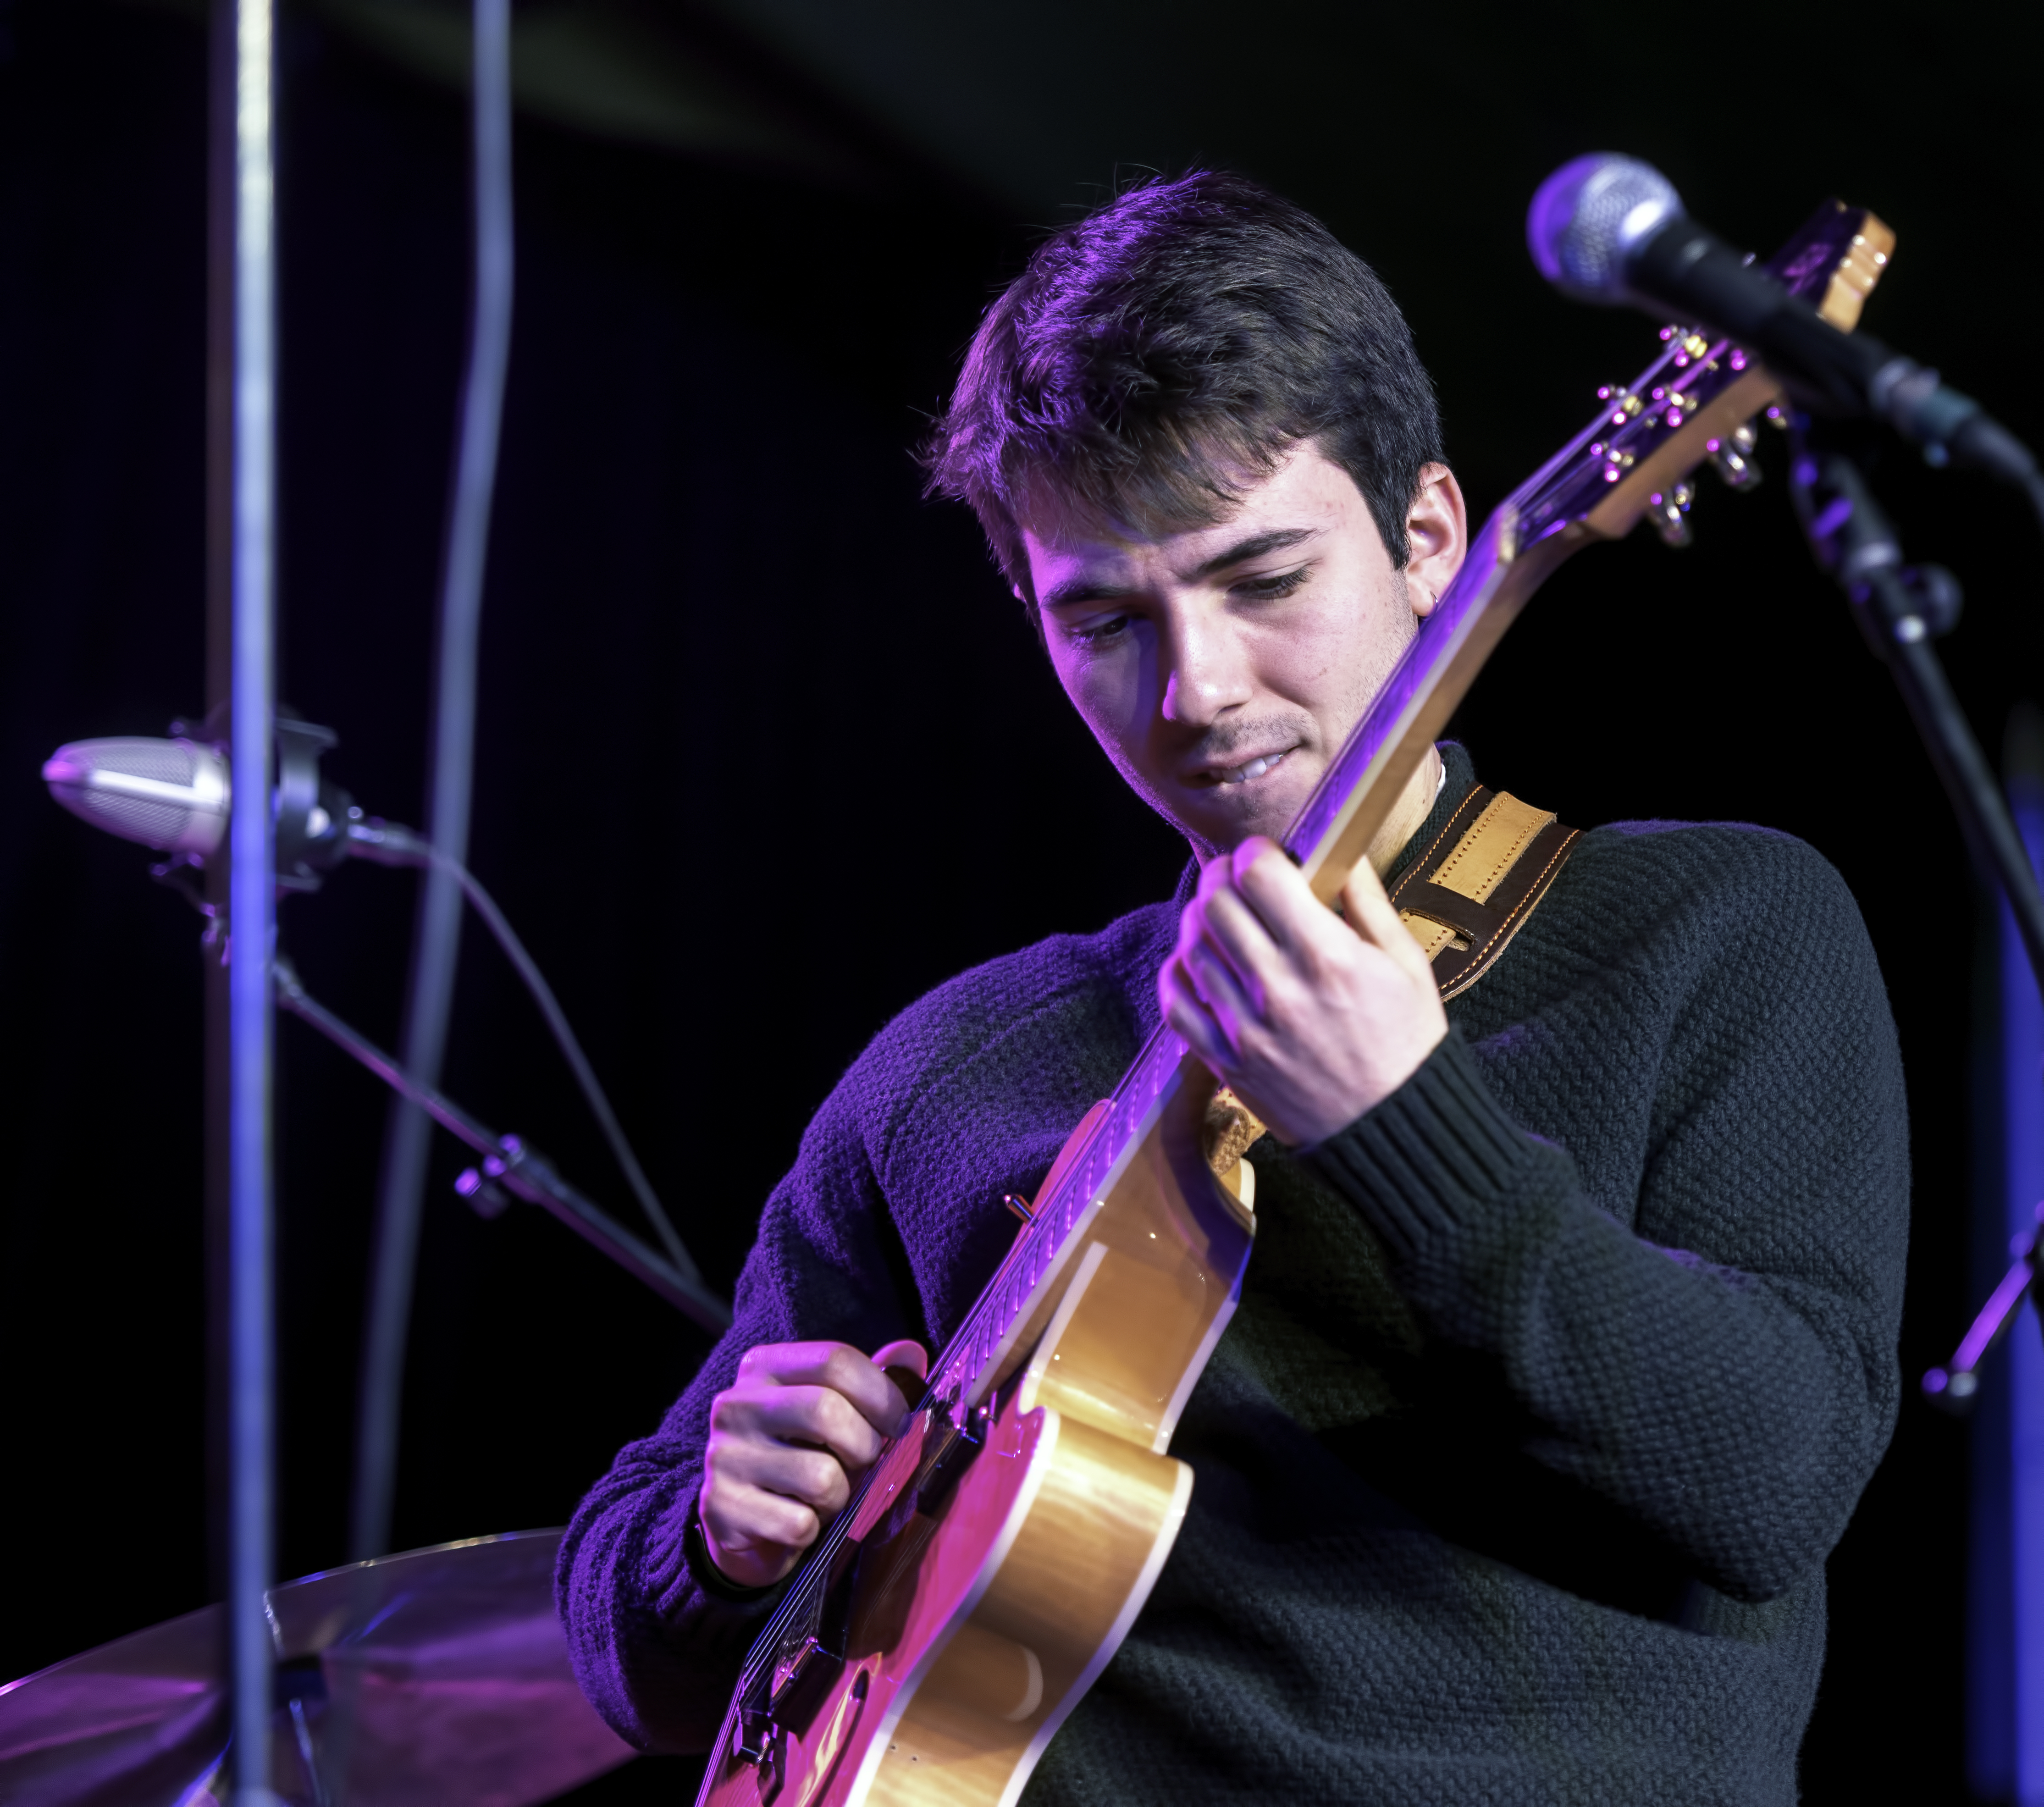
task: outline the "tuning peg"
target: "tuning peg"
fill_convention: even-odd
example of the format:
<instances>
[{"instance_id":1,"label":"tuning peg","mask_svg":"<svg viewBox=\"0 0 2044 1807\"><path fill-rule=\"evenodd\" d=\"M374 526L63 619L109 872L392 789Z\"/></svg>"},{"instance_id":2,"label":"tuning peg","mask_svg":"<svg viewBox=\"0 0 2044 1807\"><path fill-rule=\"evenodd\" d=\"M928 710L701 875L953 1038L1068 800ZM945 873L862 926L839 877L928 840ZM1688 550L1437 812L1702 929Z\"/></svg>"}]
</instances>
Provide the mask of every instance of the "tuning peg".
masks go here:
<instances>
[{"instance_id":1,"label":"tuning peg","mask_svg":"<svg viewBox=\"0 0 2044 1807\"><path fill-rule=\"evenodd\" d=\"M1750 420L1722 440L1713 440L1706 444L1711 462L1726 485L1735 491L1750 490L1762 481L1762 471L1754 459L1757 431L1754 421Z\"/></svg>"},{"instance_id":2,"label":"tuning peg","mask_svg":"<svg viewBox=\"0 0 2044 1807\"><path fill-rule=\"evenodd\" d=\"M1610 423L1616 427L1641 413L1644 405L1640 398L1619 383L1600 386L1596 392L1596 398L1611 409Z\"/></svg>"},{"instance_id":3,"label":"tuning peg","mask_svg":"<svg viewBox=\"0 0 2044 1807\"><path fill-rule=\"evenodd\" d=\"M1679 329L1679 343L1673 363L1678 368L1705 360L1710 348L1710 340L1692 328L1684 331ZM1673 340L1677 335L1671 333L1668 336Z\"/></svg>"},{"instance_id":4,"label":"tuning peg","mask_svg":"<svg viewBox=\"0 0 2044 1807\"><path fill-rule=\"evenodd\" d=\"M1672 547L1688 546L1692 538L1687 516L1694 497L1692 487L1686 483L1674 485L1666 491L1654 493L1649 497L1649 515L1664 543Z\"/></svg>"}]
</instances>

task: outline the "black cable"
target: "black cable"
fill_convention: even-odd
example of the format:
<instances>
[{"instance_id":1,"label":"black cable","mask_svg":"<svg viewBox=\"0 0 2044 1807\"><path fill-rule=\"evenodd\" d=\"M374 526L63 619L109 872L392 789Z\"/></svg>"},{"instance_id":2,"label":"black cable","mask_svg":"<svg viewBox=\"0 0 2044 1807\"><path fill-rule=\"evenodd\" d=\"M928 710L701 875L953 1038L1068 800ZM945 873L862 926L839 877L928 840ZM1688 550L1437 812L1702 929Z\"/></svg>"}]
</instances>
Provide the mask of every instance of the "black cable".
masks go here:
<instances>
[{"instance_id":1,"label":"black cable","mask_svg":"<svg viewBox=\"0 0 2044 1807\"><path fill-rule=\"evenodd\" d=\"M436 842L458 855L466 851L472 784L480 612L511 325L513 279L508 0L474 0L473 16L474 267L472 318L459 444L440 610L428 830ZM371 1305L364 1343L350 1537L352 1559L368 1559L387 1551L394 1500L402 1378L431 1132L430 1120L412 1103L393 1101L379 1192ZM429 871L419 909L403 1040L403 1064L429 1086L437 1081L443 1057L458 958L462 894L451 875Z\"/></svg>"},{"instance_id":2,"label":"black cable","mask_svg":"<svg viewBox=\"0 0 2044 1807\"><path fill-rule=\"evenodd\" d=\"M427 844L425 849L433 863L455 879L525 984L559 1045L646 1216L676 1267L694 1279L701 1277L631 1147L604 1090L549 984L489 892L464 865Z\"/></svg>"},{"instance_id":3,"label":"black cable","mask_svg":"<svg viewBox=\"0 0 2044 1807\"><path fill-rule=\"evenodd\" d=\"M489 891L466 867L408 827L372 817L350 821L346 830L349 850L355 856L393 867L434 867L447 873L463 891L525 984L576 1078L635 1194L676 1267L692 1276L700 1277L635 1153L594 1070L548 981Z\"/></svg>"}]
</instances>

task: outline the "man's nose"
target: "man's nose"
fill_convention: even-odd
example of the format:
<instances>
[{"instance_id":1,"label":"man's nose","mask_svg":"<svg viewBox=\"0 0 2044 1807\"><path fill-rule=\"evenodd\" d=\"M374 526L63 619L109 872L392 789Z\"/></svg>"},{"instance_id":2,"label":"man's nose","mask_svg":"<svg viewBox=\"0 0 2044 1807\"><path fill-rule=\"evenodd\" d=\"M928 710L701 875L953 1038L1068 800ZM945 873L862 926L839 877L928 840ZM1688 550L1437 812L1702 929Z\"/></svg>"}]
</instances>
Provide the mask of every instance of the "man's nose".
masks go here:
<instances>
[{"instance_id":1,"label":"man's nose","mask_svg":"<svg viewBox=\"0 0 2044 1807\"><path fill-rule=\"evenodd\" d=\"M1174 609L1162 650L1166 663L1162 707L1164 719L1201 729L1208 727L1230 709L1249 701L1252 690L1247 659L1225 615L1208 616L1198 610Z\"/></svg>"}]
</instances>

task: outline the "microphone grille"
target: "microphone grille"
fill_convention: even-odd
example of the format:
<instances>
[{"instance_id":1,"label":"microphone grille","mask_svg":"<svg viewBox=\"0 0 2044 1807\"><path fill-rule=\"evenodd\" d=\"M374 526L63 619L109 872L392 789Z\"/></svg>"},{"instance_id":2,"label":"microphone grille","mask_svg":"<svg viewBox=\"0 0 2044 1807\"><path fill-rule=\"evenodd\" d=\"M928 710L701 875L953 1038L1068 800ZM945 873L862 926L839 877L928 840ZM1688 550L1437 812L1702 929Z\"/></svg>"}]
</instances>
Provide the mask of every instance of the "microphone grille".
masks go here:
<instances>
[{"instance_id":1,"label":"microphone grille","mask_svg":"<svg viewBox=\"0 0 2044 1807\"><path fill-rule=\"evenodd\" d=\"M225 763L213 750L182 741L140 737L111 737L74 743L62 748L44 765L43 775L56 802L93 825L126 839L163 851L191 852L202 859L217 845L224 832L228 798ZM142 781L124 788L121 779Z\"/></svg>"},{"instance_id":2,"label":"microphone grille","mask_svg":"<svg viewBox=\"0 0 2044 1807\"><path fill-rule=\"evenodd\" d=\"M1535 263L1550 283L1580 299L1616 305L1630 300L1625 267L1632 252L1667 222L1685 213L1677 191L1660 171L1638 160L1609 152L1589 154L1562 166L1543 183L1528 210L1527 240Z\"/></svg>"},{"instance_id":3,"label":"microphone grille","mask_svg":"<svg viewBox=\"0 0 2044 1807\"><path fill-rule=\"evenodd\" d=\"M191 811L180 805L96 791L89 791L61 798L81 817L115 834L152 848L167 850L174 845L190 820Z\"/></svg>"}]
</instances>

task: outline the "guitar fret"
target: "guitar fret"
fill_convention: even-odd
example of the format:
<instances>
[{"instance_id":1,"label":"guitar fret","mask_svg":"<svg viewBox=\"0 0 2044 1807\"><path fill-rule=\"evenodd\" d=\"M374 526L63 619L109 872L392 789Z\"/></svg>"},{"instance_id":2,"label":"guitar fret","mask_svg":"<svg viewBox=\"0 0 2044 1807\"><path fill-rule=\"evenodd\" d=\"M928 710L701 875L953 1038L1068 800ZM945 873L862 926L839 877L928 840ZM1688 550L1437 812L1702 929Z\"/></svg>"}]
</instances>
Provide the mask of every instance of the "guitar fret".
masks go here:
<instances>
[{"instance_id":1,"label":"guitar fret","mask_svg":"<svg viewBox=\"0 0 2044 1807\"><path fill-rule=\"evenodd\" d=\"M1151 1105L1172 1082L1186 1051L1183 1042L1167 1028L1161 1028L1143 1048L1111 1099L1108 1113L1055 1191L1040 1198L1026 1249L1008 1266L1008 1277L989 1289L962 1324L941 1371L962 1390L978 1383L1091 1202L1099 1197L1105 1178L1147 1118Z\"/></svg>"}]
</instances>

